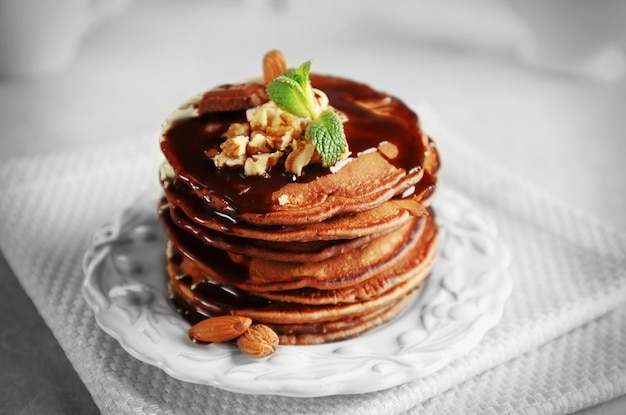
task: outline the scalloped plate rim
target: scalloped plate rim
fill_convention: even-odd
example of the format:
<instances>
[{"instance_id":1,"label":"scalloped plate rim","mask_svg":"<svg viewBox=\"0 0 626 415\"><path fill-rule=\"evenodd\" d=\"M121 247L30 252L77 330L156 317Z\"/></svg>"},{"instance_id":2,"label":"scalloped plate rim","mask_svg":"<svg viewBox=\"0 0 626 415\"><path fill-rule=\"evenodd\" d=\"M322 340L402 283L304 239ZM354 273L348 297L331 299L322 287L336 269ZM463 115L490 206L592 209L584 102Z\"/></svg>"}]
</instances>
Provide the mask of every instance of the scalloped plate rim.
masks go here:
<instances>
[{"instance_id":1,"label":"scalloped plate rim","mask_svg":"<svg viewBox=\"0 0 626 415\"><path fill-rule=\"evenodd\" d=\"M449 189L441 189L434 202L441 228L455 227L456 223L445 223L451 219L439 213L444 205L440 199L450 199L470 208L470 212L479 216L488 226L480 230L481 236L495 243L498 252L496 264L486 272L497 272L500 284L490 292L490 308L477 316L478 323L450 348L442 351L432 363L420 365L415 356L410 353L398 356L397 360L408 364L401 373L390 374L383 361L377 366L370 368L369 380L363 381L363 372L331 373L322 378L298 379L274 379L274 385L263 381L263 376L250 375L243 383L240 378L246 374L235 376L239 369L247 367L255 369L269 359L249 359L237 357L238 351L233 345L213 345L221 349L227 348L232 350L222 350L221 358L230 354L232 359L240 361L241 365L234 364L223 373L195 372L183 369L175 359L184 353L171 350L174 361L163 356L162 351L157 354L153 348L137 347L136 340L129 337L133 332L123 327L121 321L112 323L105 318L111 310L119 312L122 307L116 304L93 281L104 260L109 259L112 251L106 241L92 244L84 255L83 265L85 276L82 289L84 298L94 313L96 322L103 331L117 341L126 352L136 359L159 368L171 377L187 382L203 384L238 393L298 397L315 397L367 393L383 390L427 376L441 369L476 347L488 331L501 319L505 303L512 290L512 279L508 269L510 261L510 253L495 231L495 226L477 212L469 200L459 192ZM289 354L300 348L300 354L319 349L319 356L311 362L313 366L306 366L298 370L311 370L322 362L347 360L362 359L381 359L379 355L364 356L358 355L360 344L371 338L375 338L407 317L416 308L424 308L427 304L423 304L425 291L421 289L402 313L393 320L355 338L333 343L309 346L280 346L274 356L279 356L282 349L289 363ZM132 203L110 223L101 227L99 231L107 227L113 228L113 237L117 237L130 220L123 216L137 205ZM430 279L427 283L431 297L436 297L444 290L442 281L433 288ZM337 355L336 350L356 350L355 354ZM143 202L155 200L156 194L140 197ZM110 301L107 307L96 300L97 295ZM139 304L139 310L150 315L150 307ZM202 352L202 348L192 344L191 349L194 353ZM188 325L181 318L180 323L185 332ZM210 367L213 362L208 355L206 364ZM447 260L438 258L435 266ZM171 315L177 317L177 313L171 307ZM388 356L392 363L397 357ZM264 376L271 377L271 371ZM332 357L327 353L332 349ZM156 219L156 207L153 214ZM181 348L184 341L181 337Z\"/></svg>"}]
</instances>

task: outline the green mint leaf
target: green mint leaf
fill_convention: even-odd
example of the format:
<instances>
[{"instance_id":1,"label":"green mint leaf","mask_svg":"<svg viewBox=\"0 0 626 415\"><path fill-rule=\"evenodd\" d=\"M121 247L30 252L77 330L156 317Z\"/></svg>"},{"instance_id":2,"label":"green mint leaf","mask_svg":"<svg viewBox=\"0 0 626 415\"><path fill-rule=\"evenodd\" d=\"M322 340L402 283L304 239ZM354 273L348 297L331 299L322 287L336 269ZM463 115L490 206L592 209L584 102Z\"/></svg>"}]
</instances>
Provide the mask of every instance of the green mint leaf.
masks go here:
<instances>
[{"instance_id":1,"label":"green mint leaf","mask_svg":"<svg viewBox=\"0 0 626 415\"><path fill-rule=\"evenodd\" d=\"M307 100L307 104L310 108L313 113L315 113L316 100L312 88L309 77L310 69L311 65L311 61L307 61L302 64L296 69L290 69L286 71L284 75L294 80L301 86Z\"/></svg>"},{"instance_id":2,"label":"green mint leaf","mask_svg":"<svg viewBox=\"0 0 626 415\"><path fill-rule=\"evenodd\" d=\"M269 98L281 109L297 116L312 118L305 132L305 137L312 142L322 159L323 166L327 167L336 163L348 147L341 119L337 113L330 109L323 111L318 115L316 109L317 102L309 78L311 62L307 61L295 69L290 69L269 82L266 89Z\"/></svg>"},{"instance_id":3,"label":"green mint leaf","mask_svg":"<svg viewBox=\"0 0 626 415\"><path fill-rule=\"evenodd\" d=\"M284 74L277 77L268 83L266 90L269 98L276 103L278 107L297 116L315 118L316 114L316 100L308 77L310 69L310 61L302 64L299 68L287 70Z\"/></svg>"},{"instance_id":4,"label":"green mint leaf","mask_svg":"<svg viewBox=\"0 0 626 415\"><path fill-rule=\"evenodd\" d=\"M266 90L269 98L276 103L277 106L285 111L301 117L310 117L311 115L306 99L304 91L300 85L294 80L283 75L280 75L272 80L267 86Z\"/></svg>"},{"instance_id":5,"label":"green mint leaf","mask_svg":"<svg viewBox=\"0 0 626 415\"><path fill-rule=\"evenodd\" d=\"M304 88L307 83L309 82L308 78L310 70L311 61L307 61L302 64L297 68L290 68L285 71L284 75L292 79L300 84Z\"/></svg>"},{"instance_id":6,"label":"green mint leaf","mask_svg":"<svg viewBox=\"0 0 626 415\"><path fill-rule=\"evenodd\" d=\"M343 127L342 121L337 113L330 109L324 111L308 125L305 134L306 138L311 141L321 156L323 166L326 167L330 166L337 162L342 154L347 150L348 146Z\"/></svg>"}]
</instances>

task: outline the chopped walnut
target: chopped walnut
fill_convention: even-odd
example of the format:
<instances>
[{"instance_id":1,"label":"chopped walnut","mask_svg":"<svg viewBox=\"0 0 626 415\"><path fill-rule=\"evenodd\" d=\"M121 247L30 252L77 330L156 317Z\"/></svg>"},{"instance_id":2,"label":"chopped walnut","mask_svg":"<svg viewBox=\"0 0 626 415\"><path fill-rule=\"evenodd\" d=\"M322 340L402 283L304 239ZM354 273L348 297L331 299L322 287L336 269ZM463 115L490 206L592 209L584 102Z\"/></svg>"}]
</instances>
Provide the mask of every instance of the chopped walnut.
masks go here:
<instances>
[{"instance_id":1,"label":"chopped walnut","mask_svg":"<svg viewBox=\"0 0 626 415\"><path fill-rule=\"evenodd\" d=\"M286 170L299 176L302 174L302 169L309 164L315 151L315 147L311 142L299 140L292 142L292 150L287 157L285 161L285 166Z\"/></svg>"},{"instance_id":2,"label":"chopped walnut","mask_svg":"<svg viewBox=\"0 0 626 415\"><path fill-rule=\"evenodd\" d=\"M285 126L279 127L268 127L267 132L267 141L270 146L275 149L280 150L284 150L288 148L293 139L292 132L289 128Z\"/></svg>"},{"instance_id":3,"label":"chopped walnut","mask_svg":"<svg viewBox=\"0 0 626 415\"><path fill-rule=\"evenodd\" d=\"M271 152L271 148L266 137L263 133L257 132L251 136L247 148L247 154L251 156L251 155L267 153Z\"/></svg>"},{"instance_id":4,"label":"chopped walnut","mask_svg":"<svg viewBox=\"0 0 626 415\"><path fill-rule=\"evenodd\" d=\"M244 135L238 135L228 139L219 146L222 151L222 153L231 158L238 158L246 154L246 150L249 140L248 136Z\"/></svg>"},{"instance_id":5,"label":"chopped walnut","mask_svg":"<svg viewBox=\"0 0 626 415\"><path fill-rule=\"evenodd\" d=\"M247 123L234 123L229 126L228 130L223 134L227 138L232 138L238 136L248 136L250 133L250 125Z\"/></svg>"},{"instance_id":6,"label":"chopped walnut","mask_svg":"<svg viewBox=\"0 0 626 415\"><path fill-rule=\"evenodd\" d=\"M230 157L223 152L213 157L214 164L219 168L228 167L239 167L244 165L247 156L243 155L235 158Z\"/></svg>"},{"instance_id":7,"label":"chopped walnut","mask_svg":"<svg viewBox=\"0 0 626 415\"><path fill-rule=\"evenodd\" d=\"M209 155L218 168L227 167L243 166L245 174L249 176L264 175L272 167L284 160L286 170L298 176L301 175L305 166L312 163L321 163L321 157L311 142L304 139L304 133L311 120L307 118L302 118L282 110L274 102L270 101L262 105L247 109L246 114L247 122L231 124L223 136L227 139L220 145L221 152ZM328 108L328 98L320 91L315 90L319 105L320 111Z\"/></svg>"},{"instance_id":8,"label":"chopped walnut","mask_svg":"<svg viewBox=\"0 0 626 415\"><path fill-rule=\"evenodd\" d=\"M267 108L265 104L260 106L251 108L246 111L246 117L252 130L262 130L268 125L268 121Z\"/></svg>"},{"instance_id":9,"label":"chopped walnut","mask_svg":"<svg viewBox=\"0 0 626 415\"><path fill-rule=\"evenodd\" d=\"M272 167L277 164L283 153L278 151L272 153L256 154L249 157L245 160L244 169L245 173L249 176L258 175L262 175L266 173L268 169Z\"/></svg>"}]
</instances>

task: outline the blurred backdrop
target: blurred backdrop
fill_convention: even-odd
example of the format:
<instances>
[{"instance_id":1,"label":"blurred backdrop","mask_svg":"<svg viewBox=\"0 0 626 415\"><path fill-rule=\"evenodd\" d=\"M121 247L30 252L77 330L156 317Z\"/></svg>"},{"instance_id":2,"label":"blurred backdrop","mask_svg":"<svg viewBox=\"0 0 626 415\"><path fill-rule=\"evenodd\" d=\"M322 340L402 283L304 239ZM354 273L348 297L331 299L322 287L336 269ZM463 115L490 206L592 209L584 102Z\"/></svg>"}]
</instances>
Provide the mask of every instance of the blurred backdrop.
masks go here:
<instances>
[{"instance_id":1,"label":"blurred backdrop","mask_svg":"<svg viewBox=\"0 0 626 415\"><path fill-rule=\"evenodd\" d=\"M163 117L190 96L218 84L260 76L262 54L271 49L280 48L293 66L312 58L314 71L349 77L392 93L417 109L426 124L439 122L494 160L558 197L577 210L581 210L622 231L626 231L626 163L626 82L625 78L626 2L619 0L311 0L57 0L51 3L34 0L0 0L0 164L10 158L110 145L130 140L143 141L147 152L158 153L158 134ZM3 368L12 378L5 377L1 400L11 398L14 408L30 412L65 413L86 408L80 399L91 399L71 383L60 383L58 379L71 379L72 369L50 333L43 337L44 326L34 309L14 314L27 300L5 263L0 262L5 293L3 329L4 347ZM21 329L27 319L32 332L42 333L36 341ZM36 357L20 351L23 346L37 344ZM30 394L32 384L37 385L38 396Z\"/></svg>"},{"instance_id":2,"label":"blurred backdrop","mask_svg":"<svg viewBox=\"0 0 626 415\"><path fill-rule=\"evenodd\" d=\"M610 214L623 206L626 180L620 172L621 154L626 154L625 79L626 25L620 24L626 14L626 2L615 0L527 0L399 0L377 1L201 0L61 0L45 5L35 0L0 0L0 49L2 76L0 83L0 158L88 146L114 140L130 140L157 135L162 118L189 96L220 83L237 81L261 74L261 58L268 49L280 48L293 66L312 58L313 70L351 77L398 96L413 106L430 106L442 119L492 157L534 180L574 205L590 209L626 230L626 219ZM597 177L587 173L594 172L605 181L601 190L594 186ZM562 185L570 177L576 186ZM604 201L591 207L593 198ZM581 199L582 188L588 195Z\"/></svg>"}]
</instances>

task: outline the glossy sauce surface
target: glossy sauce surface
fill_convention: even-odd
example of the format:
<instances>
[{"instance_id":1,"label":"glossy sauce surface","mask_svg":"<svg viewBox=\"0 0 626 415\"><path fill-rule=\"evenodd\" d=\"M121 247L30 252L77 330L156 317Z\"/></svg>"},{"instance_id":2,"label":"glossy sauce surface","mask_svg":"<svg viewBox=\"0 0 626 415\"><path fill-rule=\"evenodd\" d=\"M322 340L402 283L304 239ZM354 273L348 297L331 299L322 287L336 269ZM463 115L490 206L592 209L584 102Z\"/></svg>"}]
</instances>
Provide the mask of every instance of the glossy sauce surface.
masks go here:
<instances>
[{"instance_id":1,"label":"glossy sauce surface","mask_svg":"<svg viewBox=\"0 0 626 415\"><path fill-rule=\"evenodd\" d=\"M303 175L297 178L285 171L282 165L275 166L268 173L267 177L246 177L240 168L217 169L212 161L204 154L207 150L218 149L223 140L222 135L231 123L246 121L245 110L228 112L210 113L197 117L185 118L175 121L165 135L160 147L180 179L194 190L200 190L223 210L235 214L243 212L265 213L272 210L273 205L267 196L289 183L311 181L323 175L334 174L319 165L310 165L306 167ZM400 101L360 83L335 77L311 75L312 86L326 92L332 106L347 117L344 128L349 147L353 157L366 150L377 147L381 142L387 141L397 145L400 156L390 161L395 167L403 169L410 174L421 169L427 149L423 141L417 115Z\"/></svg>"}]
</instances>

